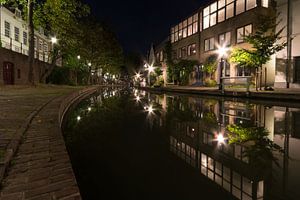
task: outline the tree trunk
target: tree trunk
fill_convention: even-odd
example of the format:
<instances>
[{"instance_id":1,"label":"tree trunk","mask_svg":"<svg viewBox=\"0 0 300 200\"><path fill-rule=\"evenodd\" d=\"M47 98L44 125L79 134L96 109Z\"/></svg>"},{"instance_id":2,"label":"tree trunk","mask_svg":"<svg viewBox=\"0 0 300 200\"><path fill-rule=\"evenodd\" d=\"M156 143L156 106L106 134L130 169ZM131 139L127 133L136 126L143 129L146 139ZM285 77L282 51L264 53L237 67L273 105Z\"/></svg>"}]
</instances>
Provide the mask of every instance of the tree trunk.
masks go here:
<instances>
[{"instance_id":1,"label":"tree trunk","mask_svg":"<svg viewBox=\"0 0 300 200\"><path fill-rule=\"evenodd\" d=\"M28 83L32 85L35 85L34 76L34 71L33 67L34 61L34 40L34 32L33 15L33 4L34 6L33 0L28 0L28 21L29 39L29 46L28 63Z\"/></svg>"}]
</instances>

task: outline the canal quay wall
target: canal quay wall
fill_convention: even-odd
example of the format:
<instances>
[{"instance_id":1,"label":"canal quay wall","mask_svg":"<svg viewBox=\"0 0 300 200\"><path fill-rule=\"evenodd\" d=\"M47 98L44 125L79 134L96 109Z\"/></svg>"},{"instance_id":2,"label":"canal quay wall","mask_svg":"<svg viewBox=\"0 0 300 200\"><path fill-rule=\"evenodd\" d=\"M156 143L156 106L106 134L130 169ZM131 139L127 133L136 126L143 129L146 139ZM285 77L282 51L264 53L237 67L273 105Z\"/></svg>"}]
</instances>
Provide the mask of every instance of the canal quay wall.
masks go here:
<instances>
[{"instance_id":1,"label":"canal quay wall","mask_svg":"<svg viewBox=\"0 0 300 200\"><path fill-rule=\"evenodd\" d=\"M61 128L63 117L72 104L90 95L96 91L98 87L91 87L65 95L59 95L51 98L36 109L29 115L8 144L2 160L0 164L0 175L1 187L0 200L19 200L32 199L55 200L53 199L69 200L73 199L76 200L81 199L80 193L65 144Z\"/></svg>"},{"instance_id":2,"label":"canal quay wall","mask_svg":"<svg viewBox=\"0 0 300 200\"><path fill-rule=\"evenodd\" d=\"M194 95L204 95L221 97L238 98L243 98L257 100L278 101L294 103L299 103L300 101L300 89L276 89L273 91L267 91L261 90L263 91L250 90L250 92L246 92L245 89L230 89L226 90L222 93L221 91L215 88L198 87L178 86L166 86L168 87L155 88L143 87L139 87L139 89L157 92L161 92L168 93L168 92Z\"/></svg>"}]
</instances>

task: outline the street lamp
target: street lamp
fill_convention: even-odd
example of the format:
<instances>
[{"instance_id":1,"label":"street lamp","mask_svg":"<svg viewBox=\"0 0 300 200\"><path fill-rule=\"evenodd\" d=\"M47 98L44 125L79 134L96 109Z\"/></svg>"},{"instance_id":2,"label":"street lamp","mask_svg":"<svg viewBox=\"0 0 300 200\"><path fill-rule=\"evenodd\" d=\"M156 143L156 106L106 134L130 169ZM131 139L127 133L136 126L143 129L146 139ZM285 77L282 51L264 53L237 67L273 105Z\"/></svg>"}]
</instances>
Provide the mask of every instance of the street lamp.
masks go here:
<instances>
[{"instance_id":1,"label":"street lamp","mask_svg":"<svg viewBox=\"0 0 300 200\"><path fill-rule=\"evenodd\" d=\"M51 43L54 44L58 43L57 42L57 38L56 37L52 37L51 39Z\"/></svg>"},{"instance_id":2,"label":"street lamp","mask_svg":"<svg viewBox=\"0 0 300 200\"><path fill-rule=\"evenodd\" d=\"M154 72L155 67L153 67L153 64L150 65L147 63L146 62L144 66L148 72L148 85L151 86L151 73Z\"/></svg>"},{"instance_id":3,"label":"street lamp","mask_svg":"<svg viewBox=\"0 0 300 200\"><path fill-rule=\"evenodd\" d=\"M81 58L80 54L79 56L78 54L77 59L80 60Z\"/></svg>"},{"instance_id":4,"label":"street lamp","mask_svg":"<svg viewBox=\"0 0 300 200\"><path fill-rule=\"evenodd\" d=\"M219 90L223 90L223 81L225 66L225 61L224 57L227 56L227 52L229 49L227 47L223 46L221 47L219 47L217 51L218 54L220 59L219 72L218 76L219 84Z\"/></svg>"}]
</instances>

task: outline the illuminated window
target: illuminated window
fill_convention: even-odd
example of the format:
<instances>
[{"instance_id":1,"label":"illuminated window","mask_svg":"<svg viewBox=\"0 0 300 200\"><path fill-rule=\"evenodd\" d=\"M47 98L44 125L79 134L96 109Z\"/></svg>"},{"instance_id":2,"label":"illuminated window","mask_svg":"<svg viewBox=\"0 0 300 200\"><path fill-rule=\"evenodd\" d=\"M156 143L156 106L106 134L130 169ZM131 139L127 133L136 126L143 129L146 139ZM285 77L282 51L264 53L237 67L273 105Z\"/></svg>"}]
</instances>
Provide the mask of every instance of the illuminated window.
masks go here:
<instances>
[{"instance_id":1,"label":"illuminated window","mask_svg":"<svg viewBox=\"0 0 300 200\"><path fill-rule=\"evenodd\" d=\"M215 25L217 21L216 20L216 13L214 13L210 15L210 26L211 26Z\"/></svg>"},{"instance_id":2,"label":"illuminated window","mask_svg":"<svg viewBox=\"0 0 300 200\"><path fill-rule=\"evenodd\" d=\"M237 15L245 11L245 0L237 0L236 3L236 15Z\"/></svg>"},{"instance_id":3,"label":"illuminated window","mask_svg":"<svg viewBox=\"0 0 300 200\"><path fill-rule=\"evenodd\" d=\"M223 22L225 19L225 8L224 8L218 11L218 23Z\"/></svg>"},{"instance_id":4,"label":"illuminated window","mask_svg":"<svg viewBox=\"0 0 300 200\"><path fill-rule=\"evenodd\" d=\"M226 19L228 19L234 16L234 3L230 3L232 4L228 4L226 7Z\"/></svg>"},{"instance_id":5,"label":"illuminated window","mask_svg":"<svg viewBox=\"0 0 300 200\"><path fill-rule=\"evenodd\" d=\"M215 46L215 42L214 38L209 38L211 39L206 39L204 42L205 46L204 47L204 51L207 51L214 50Z\"/></svg>"},{"instance_id":6,"label":"illuminated window","mask_svg":"<svg viewBox=\"0 0 300 200\"><path fill-rule=\"evenodd\" d=\"M225 5L225 0L219 0L218 3L218 9L223 8Z\"/></svg>"},{"instance_id":7,"label":"illuminated window","mask_svg":"<svg viewBox=\"0 0 300 200\"><path fill-rule=\"evenodd\" d=\"M268 8L269 6L269 0L262 0L262 6Z\"/></svg>"},{"instance_id":8,"label":"illuminated window","mask_svg":"<svg viewBox=\"0 0 300 200\"><path fill-rule=\"evenodd\" d=\"M240 43L244 42L244 37L250 35L252 32L252 26L251 24L246 26L245 26L237 29L237 43Z\"/></svg>"},{"instance_id":9,"label":"illuminated window","mask_svg":"<svg viewBox=\"0 0 300 200\"><path fill-rule=\"evenodd\" d=\"M246 10L249 10L255 7L256 7L256 0L246 0Z\"/></svg>"},{"instance_id":10,"label":"illuminated window","mask_svg":"<svg viewBox=\"0 0 300 200\"><path fill-rule=\"evenodd\" d=\"M189 45L188 48L188 56L195 55L196 55L197 51L196 50L196 44L191 44L193 45Z\"/></svg>"},{"instance_id":11,"label":"illuminated window","mask_svg":"<svg viewBox=\"0 0 300 200\"><path fill-rule=\"evenodd\" d=\"M220 34L219 37L219 45L222 47L226 46L230 46L231 44L231 32L225 32L227 33Z\"/></svg>"}]
</instances>

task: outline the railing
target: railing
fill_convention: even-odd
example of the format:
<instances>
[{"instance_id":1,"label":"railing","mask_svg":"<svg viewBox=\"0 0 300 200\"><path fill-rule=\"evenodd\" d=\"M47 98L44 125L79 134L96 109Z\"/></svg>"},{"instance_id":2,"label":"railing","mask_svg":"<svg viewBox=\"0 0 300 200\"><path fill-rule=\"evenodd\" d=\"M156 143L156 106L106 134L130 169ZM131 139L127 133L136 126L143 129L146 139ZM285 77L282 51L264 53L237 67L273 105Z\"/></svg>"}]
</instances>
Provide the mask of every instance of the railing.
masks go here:
<instances>
[{"instance_id":1,"label":"railing","mask_svg":"<svg viewBox=\"0 0 300 200\"><path fill-rule=\"evenodd\" d=\"M1 38L0 43L1 47L18 53L28 56L29 52L28 46L23 44L23 43L13 40L13 39L1 34ZM51 62L50 57L50 53L48 50L47 52L40 50L36 50L36 48L34 54L35 58L41 61L49 63Z\"/></svg>"},{"instance_id":2,"label":"railing","mask_svg":"<svg viewBox=\"0 0 300 200\"><path fill-rule=\"evenodd\" d=\"M233 82L226 82L226 80L240 80L238 79L242 80L239 84L245 85L246 87L246 91L248 95L250 92L251 78L253 77L249 76L237 76L233 77L221 77L221 90L223 94L225 91L225 86L228 85L232 85L237 83Z\"/></svg>"}]
</instances>

